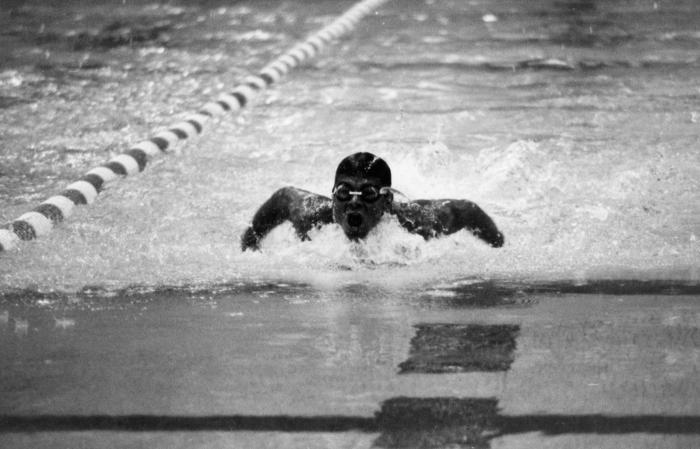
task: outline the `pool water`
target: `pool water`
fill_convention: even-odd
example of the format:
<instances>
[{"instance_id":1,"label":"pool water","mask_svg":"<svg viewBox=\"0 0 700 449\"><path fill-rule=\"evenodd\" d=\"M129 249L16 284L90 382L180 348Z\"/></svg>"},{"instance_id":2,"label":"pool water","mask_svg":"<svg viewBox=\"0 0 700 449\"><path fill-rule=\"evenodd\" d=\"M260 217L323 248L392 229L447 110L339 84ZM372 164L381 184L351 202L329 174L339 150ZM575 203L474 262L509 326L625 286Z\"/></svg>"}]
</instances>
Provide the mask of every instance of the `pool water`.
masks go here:
<instances>
[{"instance_id":1,"label":"pool water","mask_svg":"<svg viewBox=\"0 0 700 449\"><path fill-rule=\"evenodd\" d=\"M143 173L110 183L93 205L80 207L51 233L0 254L0 442L3 447L514 447L696 447L700 405L697 401L700 256L700 164L697 154L700 107L700 5L693 1L408 1L390 1L343 39L260 95L244 112L222 118L197 138L150 162ZM17 218L92 169L231 88L351 6L338 1L64 2L11 1L0 12L0 224ZM502 249L492 249L465 232L426 242L387 218L363 243L349 243L336 225L311 232L311 241L300 242L289 225L281 225L263 241L261 252L241 252L240 237L259 205L280 187L290 185L329 195L337 162L357 150L381 155L392 167L393 186L410 198L466 198L477 202L495 221L507 239ZM440 423L434 433L405 424L415 422ZM402 372L416 366L445 372Z\"/></svg>"},{"instance_id":2,"label":"pool water","mask_svg":"<svg viewBox=\"0 0 700 449\"><path fill-rule=\"evenodd\" d=\"M337 267L351 267L350 275L419 283L462 277L537 279L640 278L697 281L700 256L697 139L700 88L697 19L700 8L693 2L444 2L389 2L316 60L295 71L240 115L228 117L174 154L155 160L144 173L110 185L93 206L83 208L48 236L2 255L2 287L75 290L89 283L118 288L134 284L158 285L207 284L249 279L309 281L346 275ZM226 91L349 6L335 2L194 3L137 5L65 3L61 8L23 2L3 13L4 53L0 81L2 128L2 221L13 220L98 165ZM394 186L411 198L468 198L483 206L507 236L505 248L494 251L464 233L430 242L402 233L389 220L358 249L333 227L322 230L310 242L298 243L290 227L282 227L264 242L262 254L241 253L238 240L258 206L278 187L293 185L328 195L338 160L361 149L383 156L393 169Z\"/></svg>"},{"instance_id":3,"label":"pool water","mask_svg":"<svg viewBox=\"0 0 700 449\"><path fill-rule=\"evenodd\" d=\"M674 292L658 284L629 283L622 294L614 291L620 284L597 283L584 286L526 285L462 282L420 290L390 291L357 284L328 290L293 284L229 286L226 291L124 291L110 298L89 291L69 297L19 298L5 302L0 321L0 439L4 447L385 447L395 448L492 447L656 447L693 448L700 440L698 353L700 334L697 287Z\"/></svg>"}]
</instances>

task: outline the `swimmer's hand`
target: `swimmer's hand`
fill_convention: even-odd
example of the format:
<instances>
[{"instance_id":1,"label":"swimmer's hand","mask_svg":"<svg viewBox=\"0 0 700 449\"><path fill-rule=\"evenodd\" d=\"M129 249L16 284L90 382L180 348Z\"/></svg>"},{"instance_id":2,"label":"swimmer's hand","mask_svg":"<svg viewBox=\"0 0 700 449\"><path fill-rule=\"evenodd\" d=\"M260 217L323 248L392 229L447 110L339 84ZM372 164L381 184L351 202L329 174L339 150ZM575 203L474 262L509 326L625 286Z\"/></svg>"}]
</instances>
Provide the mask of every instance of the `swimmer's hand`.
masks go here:
<instances>
[{"instance_id":1,"label":"swimmer's hand","mask_svg":"<svg viewBox=\"0 0 700 449\"><path fill-rule=\"evenodd\" d=\"M257 235L252 226L245 231L241 238L241 248L243 252L249 249L253 251L257 251L260 250L260 244L261 236Z\"/></svg>"}]
</instances>

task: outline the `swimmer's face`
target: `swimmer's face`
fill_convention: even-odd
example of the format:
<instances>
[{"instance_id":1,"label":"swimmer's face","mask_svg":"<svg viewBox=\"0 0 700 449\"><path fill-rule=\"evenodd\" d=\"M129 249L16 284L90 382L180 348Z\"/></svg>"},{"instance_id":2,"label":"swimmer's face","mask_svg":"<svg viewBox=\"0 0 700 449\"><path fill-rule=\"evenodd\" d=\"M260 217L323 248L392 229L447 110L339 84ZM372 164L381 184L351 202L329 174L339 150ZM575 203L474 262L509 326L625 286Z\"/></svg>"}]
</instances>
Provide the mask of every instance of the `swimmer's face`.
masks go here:
<instances>
[{"instance_id":1,"label":"swimmer's face","mask_svg":"<svg viewBox=\"0 0 700 449\"><path fill-rule=\"evenodd\" d=\"M341 176L337 180L333 196L333 213L334 221L339 224L348 238L355 240L364 238L379 222L385 211L389 210L393 198L390 192L380 192L381 184L379 179L348 176Z\"/></svg>"}]
</instances>

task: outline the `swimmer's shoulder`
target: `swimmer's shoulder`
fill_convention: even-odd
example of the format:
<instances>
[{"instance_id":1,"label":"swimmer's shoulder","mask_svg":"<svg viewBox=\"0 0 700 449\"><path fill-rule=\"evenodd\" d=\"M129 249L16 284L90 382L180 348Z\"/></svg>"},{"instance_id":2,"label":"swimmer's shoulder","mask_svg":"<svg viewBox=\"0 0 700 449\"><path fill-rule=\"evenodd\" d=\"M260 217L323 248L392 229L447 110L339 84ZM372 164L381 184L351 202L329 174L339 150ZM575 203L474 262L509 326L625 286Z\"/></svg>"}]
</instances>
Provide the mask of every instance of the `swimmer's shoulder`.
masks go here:
<instances>
[{"instance_id":1,"label":"swimmer's shoulder","mask_svg":"<svg viewBox=\"0 0 700 449\"><path fill-rule=\"evenodd\" d=\"M277 193L285 198L289 208L290 218L294 221L304 221L313 224L323 224L332 222L332 202L331 198L307 190L292 186L288 186L280 189Z\"/></svg>"},{"instance_id":2,"label":"swimmer's shoulder","mask_svg":"<svg viewBox=\"0 0 700 449\"><path fill-rule=\"evenodd\" d=\"M290 203L297 203L302 204L309 203L314 204L331 203L331 199L325 196L303 189L293 186L284 186L275 191L272 196L273 199L281 200Z\"/></svg>"}]
</instances>

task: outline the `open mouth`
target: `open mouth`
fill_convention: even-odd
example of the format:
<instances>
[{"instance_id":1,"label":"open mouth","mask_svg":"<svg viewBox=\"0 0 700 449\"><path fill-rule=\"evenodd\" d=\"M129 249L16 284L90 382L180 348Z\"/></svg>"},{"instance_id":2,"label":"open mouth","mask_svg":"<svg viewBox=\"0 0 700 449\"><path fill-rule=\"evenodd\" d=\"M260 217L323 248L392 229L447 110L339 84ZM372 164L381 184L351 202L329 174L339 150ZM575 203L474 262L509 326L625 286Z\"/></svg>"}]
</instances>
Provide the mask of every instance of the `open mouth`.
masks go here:
<instances>
[{"instance_id":1,"label":"open mouth","mask_svg":"<svg viewBox=\"0 0 700 449\"><path fill-rule=\"evenodd\" d=\"M361 226L363 221L363 218L361 214L357 213L348 213L347 216L347 222L350 227L357 228Z\"/></svg>"}]
</instances>

